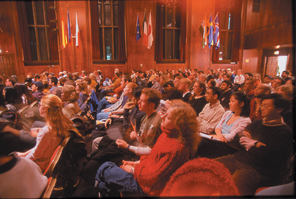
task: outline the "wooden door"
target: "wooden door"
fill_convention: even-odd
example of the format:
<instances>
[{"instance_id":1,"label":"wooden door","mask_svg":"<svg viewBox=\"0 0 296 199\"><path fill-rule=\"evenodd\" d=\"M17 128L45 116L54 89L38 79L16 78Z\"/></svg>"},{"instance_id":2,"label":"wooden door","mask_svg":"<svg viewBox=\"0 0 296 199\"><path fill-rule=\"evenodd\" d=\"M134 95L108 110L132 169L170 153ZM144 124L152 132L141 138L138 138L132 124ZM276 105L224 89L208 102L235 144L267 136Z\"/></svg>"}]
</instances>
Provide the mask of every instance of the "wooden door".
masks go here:
<instances>
[{"instance_id":1,"label":"wooden door","mask_svg":"<svg viewBox=\"0 0 296 199\"><path fill-rule=\"evenodd\" d=\"M273 77L277 76L278 64L278 57L276 56L272 57L268 57L268 59L266 69L266 75L269 75Z\"/></svg>"}]
</instances>

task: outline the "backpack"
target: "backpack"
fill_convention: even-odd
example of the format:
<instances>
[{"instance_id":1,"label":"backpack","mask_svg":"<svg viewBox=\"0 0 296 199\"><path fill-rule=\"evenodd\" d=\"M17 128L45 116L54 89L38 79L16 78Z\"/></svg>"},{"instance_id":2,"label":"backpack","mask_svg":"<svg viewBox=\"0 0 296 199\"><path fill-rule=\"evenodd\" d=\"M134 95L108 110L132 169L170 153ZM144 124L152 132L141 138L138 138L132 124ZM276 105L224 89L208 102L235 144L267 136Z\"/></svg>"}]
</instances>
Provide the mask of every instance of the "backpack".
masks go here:
<instances>
[{"instance_id":1,"label":"backpack","mask_svg":"<svg viewBox=\"0 0 296 199\"><path fill-rule=\"evenodd\" d=\"M17 112L16 112L12 110L6 110L8 111L3 111L0 115L0 122L6 126L6 125L10 125L12 128L20 130L22 129L22 122L20 117Z\"/></svg>"}]
</instances>

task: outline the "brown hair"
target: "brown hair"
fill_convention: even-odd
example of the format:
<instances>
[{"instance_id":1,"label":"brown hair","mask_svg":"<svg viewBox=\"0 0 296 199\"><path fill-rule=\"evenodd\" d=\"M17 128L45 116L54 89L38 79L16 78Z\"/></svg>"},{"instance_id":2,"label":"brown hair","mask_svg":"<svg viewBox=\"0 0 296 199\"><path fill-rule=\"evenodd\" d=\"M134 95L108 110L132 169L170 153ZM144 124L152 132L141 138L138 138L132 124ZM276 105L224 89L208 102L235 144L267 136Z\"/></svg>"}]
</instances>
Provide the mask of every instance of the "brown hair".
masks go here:
<instances>
[{"instance_id":1,"label":"brown hair","mask_svg":"<svg viewBox=\"0 0 296 199\"><path fill-rule=\"evenodd\" d=\"M148 88L144 88L142 91L142 94L146 94L148 97L148 103L153 103L155 104L154 108L156 109L158 106L160 102L161 96L161 95L160 91L159 91L155 89Z\"/></svg>"},{"instance_id":2,"label":"brown hair","mask_svg":"<svg viewBox=\"0 0 296 199\"><path fill-rule=\"evenodd\" d=\"M76 102L79 96L78 95L76 92L75 87L71 85L64 85L66 86L62 87L62 91L64 94L63 99L61 100L66 101L68 101L66 102L72 103Z\"/></svg>"}]
</instances>

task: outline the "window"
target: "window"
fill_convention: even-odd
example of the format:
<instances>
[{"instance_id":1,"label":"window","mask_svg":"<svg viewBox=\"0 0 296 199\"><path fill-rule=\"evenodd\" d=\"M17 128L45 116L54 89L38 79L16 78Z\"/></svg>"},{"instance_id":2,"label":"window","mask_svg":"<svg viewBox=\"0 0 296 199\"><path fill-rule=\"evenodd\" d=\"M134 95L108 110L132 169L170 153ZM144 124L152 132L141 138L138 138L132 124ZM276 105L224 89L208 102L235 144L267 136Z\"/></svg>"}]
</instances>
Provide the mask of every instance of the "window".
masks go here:
<instances>
[{"instance_id":1,"label":"window","mask_svg":"<svg viewBox=\"0 0 296 199\"><path fill-rule=\"evenodd\" d=\"M220 48L217 49L213 48L213 62L217 62L226 63L234 62L238 60L238 53L240 41L239 39L241 14L242 0L215 0L215 13L219 13L220 44ZM213 14L213 22L215 17Z\"/></svg>"},{"instance_id":2,"label":"window","mask_svg":"<svg viewBox=\"0 0 296 199\"><path fill-rule=\"evenodd\" d=\"M178 1L165 1L157 4L157 9L156 18L158 19L156 22L156 51L155 49L156 55L156 60L159 62L184 62L184 58L186 33L186 1L176 0Z\"/></svg>"},{"instance_id":3,"label":"window","mask_svg":"<svg viewBox=\"0 0 296 199\"><path fill-rule=\"evenodd\" d=\"M91 2L92 31L93 37L93 58L95 62L99 61L116 62L125 62L125 48L124 25L124 1L106 0L99 0Z\"/></svg>"},{"instance_id":4,"label":"window","mask_svg":"<svg viewBox=\"0 0 296 199\"><path fill-rule=\"evenodd\" d=\"M219 56L219 60L231 60L232 52L232 48L234 32L233 27L233 13L229 12L222 12L219 17L220 21L220 41Z\"/></svg>"},{"instance_id":5,"label":"window","mask_svg":"<svg viewBox=\"0 0 296 199\"><path fill-rule=\"evenodd\" d=\"M166 5L162 5L162 9L163 17L162 21L163 25L162 30L163 28L163 39L164 37L163 44L163 59L180 59L179 43L180 39L180 7L179 2L169 3Z\"/></svg>"},{"instance_id":6,"label":"window","mask_svg":"<svg viewBox=\"0 0 296 199\"><path fill-rule=\"evenodd\" d=\"M48 64L58 60L58 50L57 41L56 22L55 17L56 17L55 8L55 3L52 1L26 1L24 2L18 2L18 7L20 23L21 34L24 53L25 64Z\"/></svg>"}]
</instances>

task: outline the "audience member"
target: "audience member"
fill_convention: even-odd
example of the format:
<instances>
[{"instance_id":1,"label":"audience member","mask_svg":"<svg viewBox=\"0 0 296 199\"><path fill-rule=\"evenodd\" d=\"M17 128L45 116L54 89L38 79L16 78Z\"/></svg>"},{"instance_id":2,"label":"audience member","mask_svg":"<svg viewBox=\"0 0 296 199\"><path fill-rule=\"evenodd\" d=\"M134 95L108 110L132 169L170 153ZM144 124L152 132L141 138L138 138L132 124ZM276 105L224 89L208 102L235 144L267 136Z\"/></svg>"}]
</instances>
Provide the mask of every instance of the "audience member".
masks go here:
<instances>
[{"instance_id":1,"label":"audience member","mask_svg":"<svg viewBox=\"0 0 296 199\"><path fill-rule=\"evenodd\" d=\"M104 196L118 196L119 192L126 196L131 194L142 195L159 196L166 184L169 180L171 175L183 164L188 160L193 151L195 151L199 142L199 138L196 133L197 124L195 111L188 105L180 101L172 102L172 105L164 116L161 126L163 132L152 149L151 153L146 156L142 156L139 162L135 162L125 161L121 168L120 168L111 162L104 163L99 169L96 176L100 193ZM120 181L122 186L117 186Z\"/></svg>"},{"instance_id":2,"label":"audience member","mask_svg":"<svg viewBox=\"0 0 296 199\"><path fill-rule=\"evenodd\" d=\"M177 89L182 93L182 99L184 102L188 102L191 95L189 88L191 83L189 79L187 78L183 78L179 80L179 84Z\"/></svg>"},{"instance_id":3,"label":"audience member","mask_svg":"<svg viewBox=\"0 0 296 199\"><path fill-rule=\"evenodd\" d=\"M220 102L222 106L223 106L225 110L229 110L230 95L231 96L233 92L234 91L230 88L232 88L232 82L228 80L224 80L221 85L220 87L222 91L220 98Z\"/></svg>"},{"instance_id":4,"label":"audience member","mask_svg":"<svg viewBox=\"0 0 296 199\"><path fill-rule=\"evenodd\" d=\"M208 134L212 133L214 129L222 117L225 111L223 107L221 105L219 100L222 90L216 87L210 87L206 92L205 96L208 103L205 106L197 118L199 125L198 132Z\"/></svg>"},{"instance_id":5,"label":"audience member","mask_svg":"<svg viewBox=\"0 0 296 199\"><path fill-rule=\"evenodd\" d=\"M40 129L39 134L38 132L36 146L32 149L24 153L18 153L18 156L28 158L34 161L38 164L42 171L44 171L48 165L50 161L50 159L56 148L61 142L63 138L69 137L69 130L72 123L62 112L62 101L55 95L50 94L45 96L41 100L39 110L41 116L46 118L46 126Z\"/></svg>"},{"instance_id":6,"label":"audience member","mask_svg":"<svg viewBox=\"0 0 296 199\"><path fill-rule=\"evenodd\" d=\"M18 149L18 137L8 132L1 132L0 135L0 194L1 198L40 198L42 193L47 185L47 177L43 176L40 169L37 164L26 158L18 157L12 153Z\"/></svg>"},{"instance_id":7,"label":"audience member","mask_svg":"<svg viewBox=\"0 0 296 199\"><path fill-rule=\"evenodd\" d=\"M262 84L262 83L257 86L257 87L254 91L254 97L256 97L252 99L250 103L250 118L253 122L253 120L262 119L260 108L262 100L264 97L265 96L271 94L271 87L266 84Z\"/></svg>"},{"instance_id":8,"label":"audience member","mask_svg":"<svg viewBox=\"0 0 296 199\"><path fill-rule=\"evenodd\" d=\"M194 92L193 95L189 98L189 102L188 102L194 109L197 115L202 111L204 107L207 103L206 96L205 98L206 88L205 83L201 81L196 81L194 82L193 91Z\"/></svg>"},{"instance_id":9,"label":"audience member","mask_svg":"<svg viewBox=\"0 0 296 199\"><path fill-rule=\"evenodd\" d=\"M232 175L234 181L241 195L254 195L257 188L267 183L270 185L276 185L279 181L282 171L284 171L287 165L286 164L293 151L292 133L291 129L282 121L281 113L289 107L289 101L277 94L271 94L264 98L261 105L261 113L264 118L261 120L255 120L245 129L244 134L240 139L241 144L245 149L234 154L218 158L216 160L224 164L226 168L228 168Z\"/></svg>"}]
</instances>

